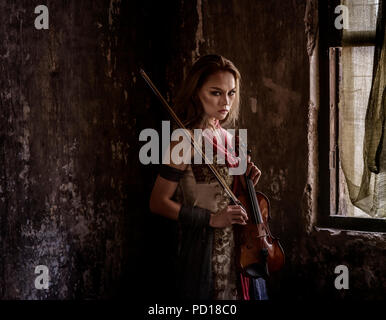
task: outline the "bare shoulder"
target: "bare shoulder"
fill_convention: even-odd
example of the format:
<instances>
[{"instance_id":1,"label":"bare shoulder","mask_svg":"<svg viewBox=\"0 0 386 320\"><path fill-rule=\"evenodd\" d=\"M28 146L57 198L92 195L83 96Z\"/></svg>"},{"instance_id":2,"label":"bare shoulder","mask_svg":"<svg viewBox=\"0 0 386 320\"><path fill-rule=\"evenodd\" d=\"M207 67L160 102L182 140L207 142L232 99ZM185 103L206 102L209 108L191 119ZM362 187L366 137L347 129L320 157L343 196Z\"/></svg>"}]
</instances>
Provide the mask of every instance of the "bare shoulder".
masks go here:
<instances>
[{"instance_id":1,"label":"bare shoulder","mask_svg":"<svg viewBox=\"0 0 386 320\"><path fill-rule=\"evenodd\" d=\"M190 163L193 155L193 148L191 142L191 137L193 137L193 130L187 130L182 135L182 131L180 131L177 138L173 137L168 148L164 157L163 164L165 164L180 170L185 170ZM168 155L168 158L165 156Z\"/></svg>"}]
</instances>

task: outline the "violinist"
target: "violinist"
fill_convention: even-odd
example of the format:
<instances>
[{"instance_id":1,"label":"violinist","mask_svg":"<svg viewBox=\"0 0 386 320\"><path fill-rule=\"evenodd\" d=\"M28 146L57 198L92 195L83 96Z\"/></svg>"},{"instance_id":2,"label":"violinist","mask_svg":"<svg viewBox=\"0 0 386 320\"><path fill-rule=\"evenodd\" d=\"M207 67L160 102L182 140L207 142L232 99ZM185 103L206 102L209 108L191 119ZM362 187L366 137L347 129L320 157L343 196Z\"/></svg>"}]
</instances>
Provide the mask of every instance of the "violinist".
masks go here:
<instances>
[{"instance_id":1,"label":"violinist","mask_svg":"<svg viewBox=\"0 0 386 320\"><path fill-rule=\"evenodd\" d=\"M232 204L229 198L205 163L195 164L193 160L194 151L192 147L190 163L175 164L172 155L173 147L180 142L172 141L169 148L170 163L161 165L150 198L150 211L178 222L179 230L179 238L176 283L177 281L177 297L184 299L204 299L225 300L248 299L267 299L265 283L264 279L250 279L247 288L236 268L235 243L233 228L234 224L245 225L249 216L241 206ZM196 61L185 79L176 98L174 110L189 131L196 129L206 129L207 137L213 144L213 165L231 188L235 177L230 175L228 168L235 164L236 158L228 146L234 138L223 128L232 128L239 113L240 89L240 73L231 61L219 55L204 55ZM255 187L262 173L248 157L246 175L251 178ZM217 163L216 155L220 152L225 154L225 164Z\"/></svg>"}]
</instances>

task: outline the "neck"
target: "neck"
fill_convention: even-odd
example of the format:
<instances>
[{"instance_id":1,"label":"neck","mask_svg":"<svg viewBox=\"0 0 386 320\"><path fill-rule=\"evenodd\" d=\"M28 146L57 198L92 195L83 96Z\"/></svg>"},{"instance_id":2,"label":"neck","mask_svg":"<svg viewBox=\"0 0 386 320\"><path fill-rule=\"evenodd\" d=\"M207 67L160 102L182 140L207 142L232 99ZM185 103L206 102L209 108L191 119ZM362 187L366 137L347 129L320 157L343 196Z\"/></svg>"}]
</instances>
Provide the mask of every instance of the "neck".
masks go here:
<instances>
[{"instance_id":1,"label":"neck","mask_svg":"<svg viewBox=\"0 0 386 320\"><path fill-rule=\"evenodd\" d=\"M215 118L204 118L201 123L201 128L205 129L208 128L214 130L216 130L218 128L219 124L219 120L218 120Z\"/></svg>"}]
</instances>

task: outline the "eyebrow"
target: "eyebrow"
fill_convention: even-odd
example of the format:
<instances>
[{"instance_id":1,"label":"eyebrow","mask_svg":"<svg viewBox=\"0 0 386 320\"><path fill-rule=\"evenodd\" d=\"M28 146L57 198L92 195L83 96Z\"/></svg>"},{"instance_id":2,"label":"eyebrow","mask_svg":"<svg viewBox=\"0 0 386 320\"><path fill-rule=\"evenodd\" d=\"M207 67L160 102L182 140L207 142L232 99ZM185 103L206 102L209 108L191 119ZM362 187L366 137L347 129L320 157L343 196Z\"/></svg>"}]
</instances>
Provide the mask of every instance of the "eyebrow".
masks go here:
<instances>
[{"instance_id":1,"label":"eyebrow","mask_svg":"<svg viewBox=\"0 0 386 320\"><path fill-rule=\"evenodd\" d=\"M222 91L224 91L220 88L216 87L211 87L209 88L216 89ZM232 89L228 91L236 90L236 87L232 88L234 89Z\"/></svg>"}]
</instances>

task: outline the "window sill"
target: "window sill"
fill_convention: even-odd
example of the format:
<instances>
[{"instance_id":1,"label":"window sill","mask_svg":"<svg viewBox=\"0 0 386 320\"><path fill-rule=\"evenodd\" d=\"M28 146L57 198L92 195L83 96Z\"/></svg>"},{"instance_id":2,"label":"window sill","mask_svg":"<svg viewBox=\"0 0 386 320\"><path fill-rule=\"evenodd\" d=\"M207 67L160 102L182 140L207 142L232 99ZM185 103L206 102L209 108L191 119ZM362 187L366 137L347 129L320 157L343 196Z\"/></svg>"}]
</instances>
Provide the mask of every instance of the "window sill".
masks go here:
<instances>
[{"instance_id":1,"label":"window sill","mask_svg":"<svg viewBox=\"0 0 386 320\"><path fill-rule=\"evenodd\" d=\"M386 233L386 219L372 218L367 218L347 217L335 215L326 217L314 228L323 229L327 229L336 230L336 232L343 230L348 231L356 231L370 233L378 232L379 233Z\"/></svg>"}]
</instances>

